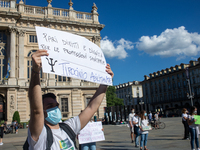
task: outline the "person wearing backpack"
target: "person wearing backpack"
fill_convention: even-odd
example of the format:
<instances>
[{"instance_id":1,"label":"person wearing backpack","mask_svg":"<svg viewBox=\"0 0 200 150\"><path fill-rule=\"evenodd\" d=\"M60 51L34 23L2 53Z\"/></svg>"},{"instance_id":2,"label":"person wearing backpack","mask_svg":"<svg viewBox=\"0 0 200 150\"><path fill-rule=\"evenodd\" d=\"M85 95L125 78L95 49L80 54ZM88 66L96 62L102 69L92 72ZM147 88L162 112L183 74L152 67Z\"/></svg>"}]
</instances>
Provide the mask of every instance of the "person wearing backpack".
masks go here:
<instances>
[{"instance_id":1,"label":"person wearing backpack","mask_svg":"<svg viewBox=\"0 0 200 150\"><path fill-rule=\"evenodd\" d=\"M61 113L59 108L59 104L56 100L56 96L52 93L49 93L42 96L40 81L41 59L41 56L48 56L47 50L37 50L32 56L32 68L30 84L29 89L30 113L30 120L29 125L27 142L26 142L28 146L24 147L24 149L28 147L29 150L64 150L62 149L72 150L76 149L74 142L73 142L80 130L84 128L84 127L89 121L99 107L105 95L107 89L107 85L100 85L95 94L94 94L85 110L77 116L73 118L71 118L64 122L69 128L69 131L65 129L61 128L61 124L59 124L60 119L62 118ZM109 63L106 67L106 72L113 77L114 75L111 69ZM73 135L74 133L73 139L68 135ZM52 135L51 139L48 135Z\"/></svg>"}]
</instances>

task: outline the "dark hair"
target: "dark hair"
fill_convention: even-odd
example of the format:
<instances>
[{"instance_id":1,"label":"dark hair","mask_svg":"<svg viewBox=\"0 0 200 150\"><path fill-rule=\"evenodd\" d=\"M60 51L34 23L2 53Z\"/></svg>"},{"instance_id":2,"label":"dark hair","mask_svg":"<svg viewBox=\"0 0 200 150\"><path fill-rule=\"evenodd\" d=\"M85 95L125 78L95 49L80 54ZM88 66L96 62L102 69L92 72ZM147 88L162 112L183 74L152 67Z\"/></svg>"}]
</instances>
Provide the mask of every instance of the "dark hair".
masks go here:
<instances>
[{"instance_id":1,"label":"dark hair","mask_svg":"<svg viewBox=\"0 0 200 150\"><path fill-rule=\"evenodd\" d=\"M145 118L144 113L145 115L145 112L147 111L143 110L140 112L140 116L141 120L144 120Z\"/></svg>"},{"instance_id":2,"label":"dark hair","mask_svg":"<svg viewBox=\"0 0 200 150\"><path fill-rule=\"evenodd\" d=\"M190 113L192 116L193 114L193 113L196 108L195 106L191 106Z\"/></svg>"},{"instance_id":3,"label":"dark hair","mask_svg":"<svg viewBox=\"0 0 200 150\"><path fill-rule=\"evenodd\" d=\"M47 93L42 95L42 100L44 104L44 99L48 97L52 98L56 100L56 98L55 94L51 93Z\"/></svg>"},{"instance_id":4,"label":"dark hair","mask_svg":"<svg viewBox=\"0 0 200 150\"><path fill-rule=\"evenodd\" d=\"M54 98L52 99L56 99L56 98L55 94L51 93L47 93L42 95L42 99L49 97Z\"/></svg>"},{"instance_id":5,"label":"dark hair","mask_svg":"<svg viewBox=\"0 0 200 150\"><path fill-rule=\"evenodd\" d=\"M183 108L182 110L182 114L183 113L188 110L185 108Z\"/></svg>"}]
</instances>

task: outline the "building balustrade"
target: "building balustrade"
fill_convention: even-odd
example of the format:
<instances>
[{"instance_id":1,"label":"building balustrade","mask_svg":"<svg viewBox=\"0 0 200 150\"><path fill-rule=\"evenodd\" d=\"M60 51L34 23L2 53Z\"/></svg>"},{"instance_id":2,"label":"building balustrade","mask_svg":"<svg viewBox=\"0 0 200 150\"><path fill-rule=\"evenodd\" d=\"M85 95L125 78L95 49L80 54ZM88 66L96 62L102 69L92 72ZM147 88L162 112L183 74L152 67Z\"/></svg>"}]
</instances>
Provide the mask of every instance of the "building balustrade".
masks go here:
<instances>
[{"instance_id":1,"label":"building balustrade","mask_svg":"<svg viewBox=\"0 0 200 150\"><path fill-rule=\"evenodd\" d=\"M92 13L82 12L76 11L72 9L63 9L51 7L50 6L46 7L40 7L36 6L24 5L23 1L20 1L19 4L16 4L16 1L12 0L1 0L0 3L0 12L2 8L2 10L9 9L11 10L11 8L13 12L20 12L22 16L25 15L23 16L33 15L32 17L40 17L41 14L41 18L52 18L57 17L67 20L77 21L90 23L99 24L98 18L98 14L97 12L92 10Z\"/></svg>"},{"instance_id":2,"label":"building balustrade","mask_svg":"<svg viewBox=\"0 0 200 150\"><path fill-rule=\"evenodd\" d=\"M9 8L10 8L10 2L5 0L6 1L2 1L2 0L0 2L0 7Z\"/></svg>"}]
</instances>

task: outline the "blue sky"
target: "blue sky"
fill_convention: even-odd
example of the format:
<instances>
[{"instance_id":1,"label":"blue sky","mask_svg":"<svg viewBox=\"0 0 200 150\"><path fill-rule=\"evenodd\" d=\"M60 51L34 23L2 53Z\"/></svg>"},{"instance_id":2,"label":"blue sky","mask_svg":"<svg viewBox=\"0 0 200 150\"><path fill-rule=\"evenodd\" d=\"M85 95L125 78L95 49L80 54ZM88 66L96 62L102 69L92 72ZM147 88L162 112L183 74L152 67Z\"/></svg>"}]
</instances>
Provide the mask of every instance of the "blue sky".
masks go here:
<instances>
[{"instance_id":1,"label":"blue sky","mask_svg":"<svg viewBox=\"0 0 200 150\"><path fill-rule=\"evenodd\" d=\"M190 60L196 60L200 55L200 8L200 1L196 0L122 0L124 1L116 0L86 0L82 1L72 0L74 10L86 12L90 12L94 2L98 8L99 18L100 23L105 25L105 27L101 32L102 39L101 42L101 46L107 61L111 66L115 74L114 79L114 85L119 85L117 84L135 80L139 81L143 81L145 75L183 63L189 63ZM53 7L69 9L68 0L53 0L51 3ZM47 0L26 0L26 5L47 6Z\"/></svg>"}]
</instances>

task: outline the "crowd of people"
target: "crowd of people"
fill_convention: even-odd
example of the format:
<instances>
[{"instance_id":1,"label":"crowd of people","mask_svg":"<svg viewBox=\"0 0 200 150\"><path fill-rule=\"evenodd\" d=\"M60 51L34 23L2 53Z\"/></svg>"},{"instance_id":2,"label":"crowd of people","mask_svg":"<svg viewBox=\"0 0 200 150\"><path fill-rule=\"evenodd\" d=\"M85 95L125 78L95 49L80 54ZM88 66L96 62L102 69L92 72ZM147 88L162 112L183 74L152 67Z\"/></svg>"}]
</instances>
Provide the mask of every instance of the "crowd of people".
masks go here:
<instances>
[{"instance_id":1,"label":"crowd of people","mask_svg":"<svg viewBox=\"0 0 200 150\"><path fill-rule=\"evenodd\" d=\"M145 110L143 110L140 112L135 112L133 108L131 112L129 115L129 123L131 135L131 140L132 144L134 142L133 138L133 134L134 134L135 142L135 147L140 148L140 150L142 150L144 146L144 149L144 150L148 150L147 146L148 132L149 134L148 130L151 130L151 127L149 121L149 117L148 119L147 114ZM141 137L139 143L139 136Z\"/></svg>"}]
</instances>

